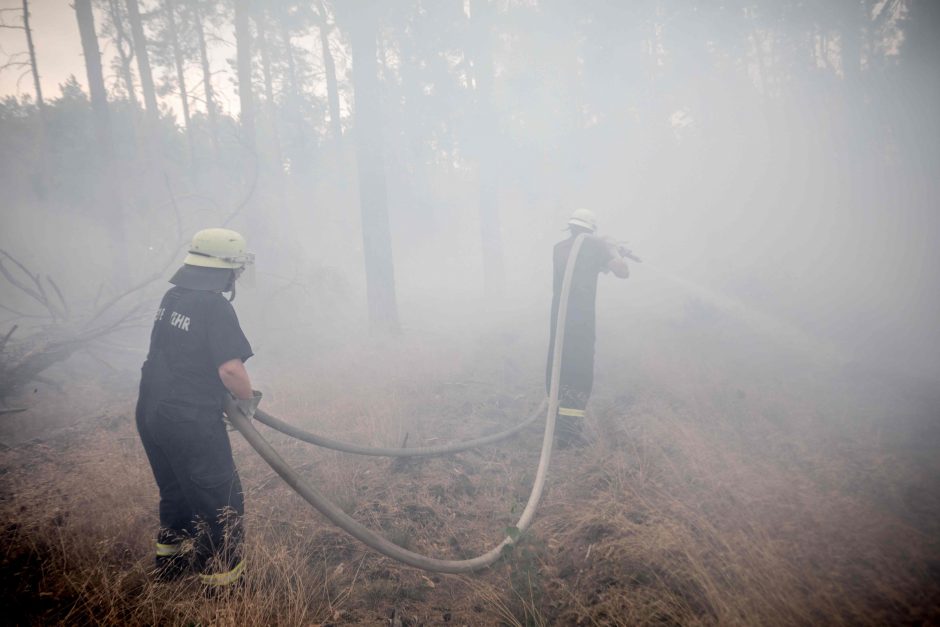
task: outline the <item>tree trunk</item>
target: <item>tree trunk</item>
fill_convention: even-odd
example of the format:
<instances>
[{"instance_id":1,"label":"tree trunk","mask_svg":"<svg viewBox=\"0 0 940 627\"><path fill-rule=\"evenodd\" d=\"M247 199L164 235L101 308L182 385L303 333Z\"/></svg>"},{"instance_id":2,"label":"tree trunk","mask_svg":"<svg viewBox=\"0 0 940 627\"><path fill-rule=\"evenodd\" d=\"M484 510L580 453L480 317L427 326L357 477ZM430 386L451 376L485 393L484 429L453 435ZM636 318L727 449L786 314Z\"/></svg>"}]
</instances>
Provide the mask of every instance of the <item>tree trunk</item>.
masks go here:
<instances>
[{"instance_id":1,"label":"tree trunk","mask_svg":"<svg viewBox=\"0 0 940 627\"><path fill-rule=\"evenodd\" d=\"M288 112L291 122L294 128L293 132L298 150L298 158L301 163L307 163L307 144L301 112L301 94L297 79L296 66L290 34L285 22L283 14L278 20L280 32L285 46L285 54L287 62L289 91Z\"/></svg>"},{"instance_id":2,"label":"tree trunk","mask_svg":"<svg viewBox=\"0 0 940 627\"><path fill-rule=\"evenodd\" d=\"M127 273L126 237L122 204L115 183L119 179L115 170L113 138L99 50L92 11L91 0L73 0L78 23L89 85L91 103L95 125L96 137L103 156L103 166L99 181L101 198L105 209L105 220L109 227L115 244L113 261L116 279L121 283L126 281Z\"/></svg>"},{"instance_id":3,"label":"tree trunk","mask_svg":"<svg viewBox=\"0 0 940 627\"><path fill-rule=\"evenodd\" d=\"M277 125L277 110L274 95L270 56L267 39L266 26L266 21L263 8L258 7L255 17L257 33L258 46L262 62L262 70L265 93L265 109L271 141L271 148L278 172L283 171L283 160L279 135Z\"/></svg>"},{"instance_id":4,"label":"tree trunk","mask_svg":"<svg viewBox=\"0 0 940 627\"><path fill-rule=\"evenodd\" d=\"M505 292L505 272L498 200L499 189L498 169L495 162L496 155L489 150L478 163L479 189L479 216L480 222L483 266L484 293L487 298L501 298Z\"/></svg>"},{"instance_id":5,"label":"tree trunk","mask_svg":"<svg viewBox=\"0 0 940 627\"><path fill-rule=\"evenodd\" d=\"M91 4L91 0L75 0L74 5L79 28L95 125L96 138L106 157L110 158L113 149L110 119L101 63L100 52L96 35Z\"/></svg>"},{"instance_id":6,"label":"tree trunk","mask_svg":"<svg viewBox=\"0 0 940 627\"><path fill-rule=\"evenodd\" d=\"M845 9L846 13L842 16L840 32L840 57L844 79L850 90L858 90L861 72L861 54L862 28L866 20L866 16L863 5L856 0L851 0L846 3Z\"/></svg>"},{"instance_id":7,"label":"tree trunk","mask_svg":"<svg viewBox=\"0 0 940 627\"><path fill-rule=\"evenodd\" d=\"M479 189L478 202L481 236L484 285L484 294L490 298L500 298L505 292L505 274L498 202L499 190L498 168L497 161L500 155L499 145L498 120L492 104L492 90L494 69L491 51L492 45L493 8L476 1L473 5L472 19L477 22L478 40L482 43L473 55L477 107L479 112L481 133L476 157Z\"/></svg>"},{"instance_id":8,"label":"tree trunk","mask_svg":"<svg viewBox=\"0 0 940 627\"><path fill-rule=\"evenodd\" d=\"M30 66L35 88L37 106L39 110L40 115L44 128L46 123L46 114L45 103L43 98L40 79L31 29L29 22L29 13L28 0L23 0L23 20L27 43L30 62Z\"/></svg>"},{"instance_id":9,"label":"tree trunk","mask_svg":"<svg viewBox=\"0 0 940 627\"><path fill-rule=\"evenodd\" d=\"M218 162L220 157L220 151L218 133L218 112L211 80L211 69L208 56L204 29L202 23L202 16L199 10L198 2L191 2L192 15L199 48L206 108L210 127L210 137L215 161Z\"/></svg>"},{"instance_id":10,"label":"tree trunk","mask_svg":"<svg viewBox=\"0 0 940 627\"><path fill-rule=\"evenodd\" d=\"M335 64L329 45L329 34L326 11L322 0L317 0L319 23L318 28L327 86L331 133L337 145L341 142L342 134L338 91Z\"/></svg>"},{"instance_id":11,"label":"tree trunk","mask_svg":"<svg viewBox=\"0 0 940 627\"><path fill-rule=\"evenodd\" d=\"M243 136L243 140L252 151L255 147L255 129L251 74L251 36L248 18L248 0L235 0L235 27L237 54L237 76L240 105L240 118Z\"/></svg>"},{"instance_id":12,"label":"tree trunk","mask_svg":"<svg viewBox=\"0 0 940 627\"><path fill-rule=\"evenodd\" d=\"M115 45L119 56L121 69L121 78L126 90L128 99L136 113L139 111L139 104L136 97L136 93L131 66L133 54L125 49L125 42L129 42L124 30L124 19L119 6L117 0L109 0L109 11L115 30Z\"/></svg>"},{"instance_id":13,"label":"tree trunk","mask_svg":"<svg viewBox=\"0 0 940 627\"><path fill-rule=\"evenodd\" d=\"M143 28L139 9L138 0L126 0L126 7L131 28L131 32L145 106L150 123L154 127L159 116L159 112L146 43L146 39Z\"/></svg>"},{"instance_id":14,"label":"tree trunk","mask_svg":"<svg viewBox=\"0 0 940 627\"><path fill-rule=\"evenodd\" d=\"M369 17L374 17L375 4L369 3L363 9L366 15L358 15L351 25L352 60L355 112L355 130L360 202L365 264L367 296L370 322L373 330L397 333L399 329L392 249L389 222L383 152L381 111L376 59L376 25Z\"/></svg>"},{"instance_id":15,"label":"tree trunk","mask_svg":"<svg viewBox=\"0 0 940 627\"><path fill-rule=\"evenodd\" d=\"M185 129L190 156L190 162L195 168L196 156L188 98L188 94L185 77L185 61L180 47L177 29L175 0L165 0L164 8L167 25L167 32L170 39L170 43L176 69Z\"/></svg>"},{"instance_id":16,"label":"tree trunk","mask_svg":"<svg viewBox=\"0 0 940 627\"><path fill-rule=\"evenodd\" d=\"M40 195L44 196L49 183L49 161L48 130L48 116L42 92L39 72L29 19L29 11L28 0L23 0L23 22L27 43L30 66L33 79L39 116L38 146L39 152L39 183Z\"/></svg>"}]
</instances>

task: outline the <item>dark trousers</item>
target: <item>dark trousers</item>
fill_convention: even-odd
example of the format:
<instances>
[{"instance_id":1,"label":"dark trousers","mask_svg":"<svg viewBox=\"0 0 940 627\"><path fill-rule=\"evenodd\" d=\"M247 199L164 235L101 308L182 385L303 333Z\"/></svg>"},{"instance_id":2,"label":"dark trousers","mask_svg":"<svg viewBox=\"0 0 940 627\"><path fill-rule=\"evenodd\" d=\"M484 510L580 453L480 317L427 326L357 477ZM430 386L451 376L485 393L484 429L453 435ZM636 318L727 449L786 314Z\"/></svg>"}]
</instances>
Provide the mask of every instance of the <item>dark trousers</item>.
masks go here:
<instances>
[{"instance_id":1,"label":"dark trousers","mask_svg":"<svg viewBox=\"0 0 940 627\"><path fill-rule=\"evenodd\" d=\"M138 430L160 492L159 514L161 527L157 541L158 564L161 556L175 555L183 538L194 537L193 567L199 572L228 571L241 561L240 549L243 530L244 503L242 487L235 467L228 436L219 407L203 408L173 404L169 402L151 403L142 396L138 403L136 418Z\"/></svg>"},{"instance_id":2,"label":"dark trousers","mask_svg":"<svg viewBox=\"0 0 940 627\"><path fill-rule=\"evenodd\" d=\"M561 364L559 395L559 408L584 412L592 391L594 374L594 339L593 328L589 332L580 332L576 329L568 329L565 336ZM546 393L550 394L554 340L554 336L550 342L546 371Z\"/></svg>"}]
</instances>

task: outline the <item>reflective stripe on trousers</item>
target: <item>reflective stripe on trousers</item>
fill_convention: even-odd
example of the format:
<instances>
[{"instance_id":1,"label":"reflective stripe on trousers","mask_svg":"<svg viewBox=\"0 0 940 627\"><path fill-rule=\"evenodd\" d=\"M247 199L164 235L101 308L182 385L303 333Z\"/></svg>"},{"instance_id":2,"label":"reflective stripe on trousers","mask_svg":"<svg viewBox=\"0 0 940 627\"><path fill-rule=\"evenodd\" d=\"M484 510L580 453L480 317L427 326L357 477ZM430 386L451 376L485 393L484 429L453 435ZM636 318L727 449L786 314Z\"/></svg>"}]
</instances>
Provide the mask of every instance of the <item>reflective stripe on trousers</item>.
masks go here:
<instances>
[{"instance_id":1,"label":"reflective stripe on trousers","mask_svg":"<svg viewBox=\"0 0 940 627\"><path fill-rule=\"evenodd\" d=\"M202 583L209 586L226 586L235 583L240 577L244 571L245 563L243 559L235 567L228 571L220 573L210 574L200 574L199 577Z\"/></svg>"},{"instance_id":2,"label":"reflective stripe on trousers","mask_svg":"<svg viewBox=\"0 0 940 627\"><path fill-rule=\"evenodd\" d=\"M174 544L165 544L158 542L156 544L156 557L170 557L178 554L182 551L182 546L180 543Z\"/></svg>"}]
</instances>

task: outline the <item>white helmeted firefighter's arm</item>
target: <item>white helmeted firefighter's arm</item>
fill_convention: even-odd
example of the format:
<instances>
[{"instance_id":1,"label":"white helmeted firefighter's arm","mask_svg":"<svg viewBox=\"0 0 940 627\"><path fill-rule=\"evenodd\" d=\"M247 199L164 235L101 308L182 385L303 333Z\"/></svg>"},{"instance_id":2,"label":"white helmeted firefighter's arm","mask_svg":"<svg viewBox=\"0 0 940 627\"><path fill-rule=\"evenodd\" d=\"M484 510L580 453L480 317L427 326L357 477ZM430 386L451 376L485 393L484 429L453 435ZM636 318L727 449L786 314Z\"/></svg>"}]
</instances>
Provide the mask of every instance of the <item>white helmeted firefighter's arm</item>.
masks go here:
<instances>
[{"instance_id":1,"label":"white helmeted firefighter's arm","mask_svg":"<svg viewBox=\"0 0 940 627\"><path fill-rule=\"evenodd\" d=\"M630 273L629 268L625 258L627 252L621 243L609 237L600 237L599 239L606 245L611 255L611 259L608 262L607 269L619 278L628 278Z\"/></svg>"},{"instance_id":2,"label":"white helmeted firefighter's arm","mask_svg":"<svg viewBox=\"0 0 940 627\"><path fill-rule=\"evenodd\" d=\"M251 400L253 397L253 393L251 381L247 371L241 359L237 358L224 362L218 369L219 376L223 384L232 394L238 400Z\"/></svg>"},{"instance_id":3,"label":"white helmeted firefighter's arm","mask_svg":"<svg viewBox=\"0 0 940 627\"><path fill-rule=\"evenodd\" d=\"M612 273L619 278L628 278L630 274L629 267L626 261L623 257L617 255L609 260L607 267Z\"/></svg>"}]
</instances>

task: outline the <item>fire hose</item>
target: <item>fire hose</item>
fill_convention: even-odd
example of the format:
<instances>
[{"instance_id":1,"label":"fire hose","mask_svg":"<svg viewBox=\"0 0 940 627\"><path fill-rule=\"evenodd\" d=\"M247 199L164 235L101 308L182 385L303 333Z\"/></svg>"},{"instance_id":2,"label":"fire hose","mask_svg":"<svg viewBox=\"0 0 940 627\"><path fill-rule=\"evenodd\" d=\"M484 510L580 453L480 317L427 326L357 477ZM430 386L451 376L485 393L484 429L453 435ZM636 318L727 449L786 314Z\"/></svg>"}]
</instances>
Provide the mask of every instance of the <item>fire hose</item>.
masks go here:
<instances>
[{"instance_id":1,"label":"fire hose","mask_svg":"<svg viewBox=\"0 0 940 627\"><path fill-rule=\"evenodd\" d=\"M545 426L539 462L531 491L525 507L514 527L516 531L510 533L495 547L473 558L457 560L433 558L408 550L393 543L357 521L328 499L290 466L254 427L249 419L230 398L226 400L225 411L231 424L237 429L253 448L290 487L334 524L379 553L409 565L429 571L457 574L471 572L491 565L503 555L504 549L514 544L531 523L543 491L551 457L556 415L559 403L560 369L570 289L575 263L586 235L582 234L576 237L569 255L561 288L559 307L556 325L556 340L552 357L551 377ZM297 429L261 411L255 413L259 421L297 439L338 450L365 455L400 456L438 455L472 448L514 435L533 422L537 414L509 430L459 444L407 449L372 449L335 441Z\"/></svg>"},{"instance_id":2,"label":"fire hose","mask_svg":"<svg viewBox=\"0 0 940 627\"><path fill-rule=\"evenodd\" d=\"M520 432L533 423L541 416L548 401L543 401L539 407L531 416L512 428L486 436L454 444L410 448L368 447L334 440L293 426L261 410L255 412L254 417L257 421L295 439L326 448L337 451L368 456L395 457L424 457L444 455L469 450L504 440Z\"/></svg>"}]
</instances>

